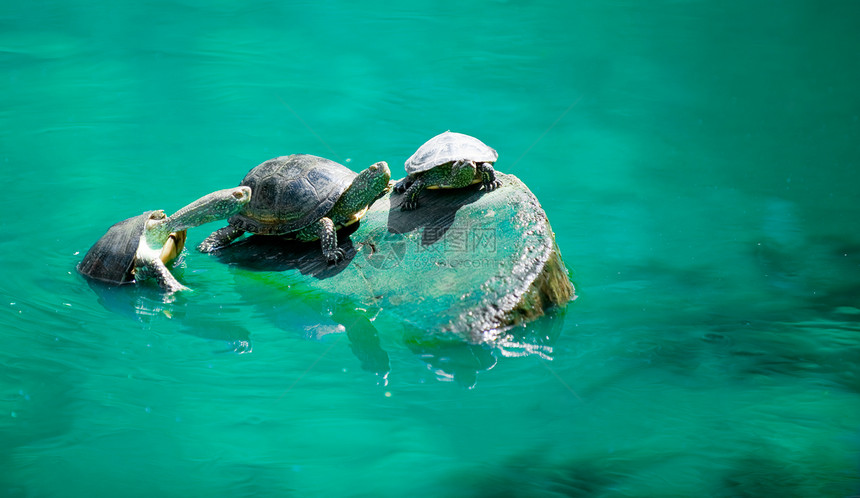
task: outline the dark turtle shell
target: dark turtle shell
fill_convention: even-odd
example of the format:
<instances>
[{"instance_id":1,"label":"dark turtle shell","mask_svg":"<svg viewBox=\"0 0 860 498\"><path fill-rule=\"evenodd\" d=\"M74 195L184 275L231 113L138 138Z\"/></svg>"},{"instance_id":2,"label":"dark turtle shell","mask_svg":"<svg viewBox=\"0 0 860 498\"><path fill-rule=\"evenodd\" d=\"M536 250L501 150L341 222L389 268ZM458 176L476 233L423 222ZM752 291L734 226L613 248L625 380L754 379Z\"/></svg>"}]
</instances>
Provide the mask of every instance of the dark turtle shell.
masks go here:
<instances>
[{"instance_id":1,"label":"dark turtle shell","mask_svg":"<svg viewBox=\"0 0 860 498\"><path fill-rule=\"evenodd\" d=\"M252 193L251 200L240 213L228 219L230 224L250 233L271 235L295 232L317 221L326 215L354 180L357 174L339 163L313 155L298 154L271 159L253 168L239 185L251 187Z\"/></svg>"},{"instance_id":2,"label":"dark turtle shell","mask_svg":"<svg viewBox=\"0 0 860 498\"><path fill-rule=\"evenodd\" d=\"M498 159L498 153L478 139L471 136L454 132L447 131L432 138L423 144L405 163L405 169L408 174L415 174L427 171L443 164L460 160L470 160L480 163L484 162L493 163Z\"/></svg>"},{"instance_id":3,"label":"dark turtle shell","mask_svg":"<svg viewBox=\"0 0 860 498\"><path fill-rule=\"evenodd\" d=\"M83 259L77 266L77 270L86 277L105 282L115 284L129 283L134 281L133 270L135 257L145 225L155 211L148 211L142 214L119 222L110 227L106 233L92 246Z\"/></svg>"}]
</instances>

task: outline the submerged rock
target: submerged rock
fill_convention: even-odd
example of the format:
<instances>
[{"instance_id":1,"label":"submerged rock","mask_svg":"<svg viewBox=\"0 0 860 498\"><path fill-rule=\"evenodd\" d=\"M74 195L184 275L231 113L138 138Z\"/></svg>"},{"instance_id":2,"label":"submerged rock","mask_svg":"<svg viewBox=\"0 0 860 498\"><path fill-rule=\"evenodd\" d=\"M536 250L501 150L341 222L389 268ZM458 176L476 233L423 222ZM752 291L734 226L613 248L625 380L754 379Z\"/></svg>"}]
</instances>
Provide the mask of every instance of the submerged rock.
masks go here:
<instances>
[{"instance_id":1,"label":"submerged rock","mask_svg":"<svg viewBox=\"0 0 860 498\"><path fill-rule=\"evenodd\" d=\"M339 232L340 245L347 257L336 265L328 265L320 255L318 243L303 243L277 236L252 236L220 251L217 255L224 261L251 270L268 285L303 287L341 296L393 313L414 327L433 334L452 335L473 343L491 342L500 331L543 315L551 307L565 305L576 296L545 213L531 191L514 175L497 174L501 187L489 193L477 187L453 190L430 190L423 195L421 209L402 212L403 194L388 193L373 204L360 223Z\"/></svg>"}]
</instances>

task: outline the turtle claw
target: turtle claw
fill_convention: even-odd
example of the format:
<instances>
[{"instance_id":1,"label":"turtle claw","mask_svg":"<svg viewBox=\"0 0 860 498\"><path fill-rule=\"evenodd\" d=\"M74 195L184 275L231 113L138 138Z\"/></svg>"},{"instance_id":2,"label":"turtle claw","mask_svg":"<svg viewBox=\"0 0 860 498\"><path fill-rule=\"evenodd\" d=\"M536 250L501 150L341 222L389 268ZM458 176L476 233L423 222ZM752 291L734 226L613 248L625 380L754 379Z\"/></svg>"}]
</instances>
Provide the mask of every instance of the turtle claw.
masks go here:
<instances>
[{"instance_id":1,"label":"turtle claw","mask_svg":"<svg viewBox=\"0 0 860 498\"><path fill-rule=\"evenodd\" d=\"M326 259L329 264L336 264L341 260L345 259L346 255L345 251L340 248L336 248L336 249L329 251L325 255Z\"/></svg>"},{"instance_id":2,"label":"turtle claw","mask_svg":"<svg viewBox=\"0 0 860 498\"><path fill-rule=\"evenodd\" d=\"M417 201L409 201L407 200L402 203L401 208L402 211L409 211L417 209L419 205L418 205Z\"/></svg>"},{"instance_id":3,"label":"turtle claw","mask_svg":"<svg viewBox=\"0 0 860 498\"><path fill-rule=\"evenodd\" d=\"M215 244L207 239L202 242L197 246L197 250L202 253L212 253L219 249Z\"/></svg>"},{"instance_id":4,"label":"turtle claw","mask_svg":"<svg viewBox=\"0 0 860 498\"><path fill-rule=\"evenodd\" d=\"M164 287L165 290L169 293L173 293L190 290L191 289L184 285L179 284L181 285L176 286L172 286Z\"/></svg>"},{"instance_id":5,"label":"turtle claw","mask_svg":"<svg viewBox=\"0 0 860 498\"><path fill-rule=\"evenodd\" d=\"M489 192L494 190L500 187L501 185L501 181L497 179L490 182L484 183L483 186L484 190Z\"/></svg>"}]
</instances>

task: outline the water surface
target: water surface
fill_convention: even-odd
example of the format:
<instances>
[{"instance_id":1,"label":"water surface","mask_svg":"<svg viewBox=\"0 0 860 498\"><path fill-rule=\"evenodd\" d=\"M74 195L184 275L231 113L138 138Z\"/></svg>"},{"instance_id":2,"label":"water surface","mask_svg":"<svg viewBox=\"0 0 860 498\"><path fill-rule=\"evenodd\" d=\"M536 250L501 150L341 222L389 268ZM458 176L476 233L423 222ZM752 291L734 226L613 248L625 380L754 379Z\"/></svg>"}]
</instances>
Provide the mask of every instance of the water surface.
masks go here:
<instances>
[{"instance_id":1,"label":"water surface","mask_svg":"<svg viewBox=\"0 0 860 498\"><path fill-rule=\"evenodd\" d=\"M853 2L546 2L421 2L392 7L382 3L188 2L171 3L17 2L0 10L0 150L6 211L0 243L0 316L4 346L0 353L0 492L4 496L405 496L850 496L860 494L860 209L857 204L860 121L858 11ZM111 223L150 209L174 210L202 194L237 184L248 169L273 156L301 152L327 156L357 170L383 159L401 176L403 161L426 139L447 129L473 134L500 151L498 170L517 175L535 192L548 215L580 298L565 309L518 332L520 345L485 347L429 341L379 309L359 310L343 301L190 251L178 276L195 290L167 303L151 285L110 291L91 286L73 271L78 259ZM191 247L220 225L213 223L188 234ZM359 318L347 331L340 313Z\"/></svg>"}]
</instances>

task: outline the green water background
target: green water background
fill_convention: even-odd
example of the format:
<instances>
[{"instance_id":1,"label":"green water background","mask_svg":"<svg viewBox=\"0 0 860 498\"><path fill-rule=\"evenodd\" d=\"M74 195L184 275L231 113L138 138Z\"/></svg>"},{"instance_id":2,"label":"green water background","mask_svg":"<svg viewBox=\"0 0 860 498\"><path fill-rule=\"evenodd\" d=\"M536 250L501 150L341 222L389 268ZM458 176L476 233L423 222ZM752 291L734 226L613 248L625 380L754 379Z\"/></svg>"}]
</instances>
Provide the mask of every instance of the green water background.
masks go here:
<instances>
[{"instance_id":1,"label":"green water background","mask_svg":"<svg viewBox=\"0 0 860 498\"><path fill-rule=\"evenodd\" d=\"M393 6L380 2L189 2L7 2L0 9L0 154L5 212L0 241L0 496L40 496L850 496L860 494L860 214L858 170L860 155L860 9L855 2L414 2ZM173 210L201 194L236 184L249 168L275 155L303 152L331 157L357 170L386 159L399 177L403 162L424 140L447 129L476 135L499 151L498 169L521 177L546 209L580 297L565 311L534 326L553 329L551 341L530 351L457 346L417 349L385 314L375 323L390 369L387 379L363 365L351 342L328 314L326 297L264 286L250 274L191 251L179 276L196 290L168 304L147 287L100 295L75 273L74 264L109 224L148 209ZM214 224L189 233L189 246L202 240Z\"/></svg>"}]
</instances>

